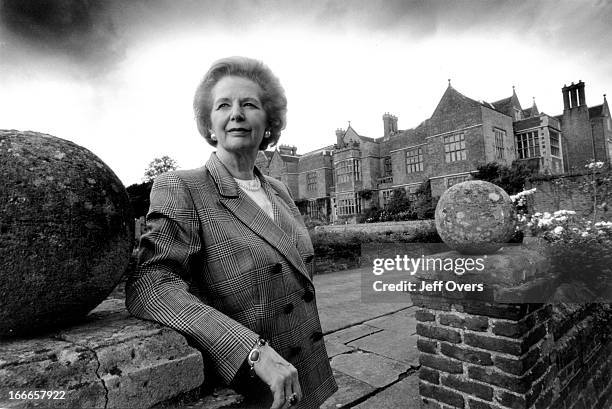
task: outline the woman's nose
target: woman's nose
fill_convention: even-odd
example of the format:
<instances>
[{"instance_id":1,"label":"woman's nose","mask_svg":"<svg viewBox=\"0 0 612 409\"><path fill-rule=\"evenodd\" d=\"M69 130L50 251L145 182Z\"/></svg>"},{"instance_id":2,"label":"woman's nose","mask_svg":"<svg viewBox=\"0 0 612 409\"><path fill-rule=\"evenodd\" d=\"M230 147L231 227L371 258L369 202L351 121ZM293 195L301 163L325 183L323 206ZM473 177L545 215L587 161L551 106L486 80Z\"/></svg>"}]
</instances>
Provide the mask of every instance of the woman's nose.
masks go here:
<instances>
[{"instance_id":1,"label":"woman's nose","mask_svg":"<svg viewBox=\"0 0 612 409\"><path fill-rule=\"evenodd\" d=\"M236 104L232 107L230 119L232 120L239 121L244 119L243 112L241 106L238 104Z\"/></svg>"}]
</instances>

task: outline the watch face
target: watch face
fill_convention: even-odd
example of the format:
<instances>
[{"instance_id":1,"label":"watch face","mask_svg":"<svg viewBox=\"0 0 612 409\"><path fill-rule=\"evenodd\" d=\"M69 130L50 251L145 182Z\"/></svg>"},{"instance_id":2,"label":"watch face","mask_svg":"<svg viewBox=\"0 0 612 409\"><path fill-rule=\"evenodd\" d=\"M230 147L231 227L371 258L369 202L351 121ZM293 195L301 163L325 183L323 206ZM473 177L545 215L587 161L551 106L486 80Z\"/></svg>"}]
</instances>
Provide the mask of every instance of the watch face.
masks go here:
<instances>
[{"instance_id":1,"label":"watch face","mask_svg":"<svg viewBox=\"0 0 612 409\"><path fill-rule=\"evenodd\" d=\"M250 362L256 362L259 360L260 354L258 350L255 350L251 351L248 358Z\"/></svg>"}]
</instances>

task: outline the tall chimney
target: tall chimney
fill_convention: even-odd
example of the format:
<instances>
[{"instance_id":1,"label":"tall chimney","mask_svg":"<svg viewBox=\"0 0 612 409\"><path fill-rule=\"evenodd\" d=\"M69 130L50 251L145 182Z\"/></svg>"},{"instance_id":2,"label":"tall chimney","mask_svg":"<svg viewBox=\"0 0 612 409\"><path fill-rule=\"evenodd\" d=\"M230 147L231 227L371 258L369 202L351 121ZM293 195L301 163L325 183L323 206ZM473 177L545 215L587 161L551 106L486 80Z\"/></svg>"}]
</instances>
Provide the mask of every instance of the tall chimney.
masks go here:
<instances>
[{"instance_id":1,"label":"tall chimney","mask_svg":"<svg viewBox=\"0 0 612 409\"><path fill-rule=\"evenodd\" d=\"M579 105L586 105L585 98L585 83L580 80L577 85L578 96L579 100Z\"/></svg>"},{"instance_id":2,"label":"tall chimney","mask_svg":"<svg viewBox=\"0 0 612 409\"><path fill-rule=\"evenodd\" d=\"M570 87L570 91L571 107L573 108L578 106L577 97L577 92L575 84L574 85L573 81Z\"/></svg>"},{"instance_id":3,"label":"tall chimney","mask_svg":"<svg viewBox=\"0 0 612 409\"><path fill-rule=\"evenodd\" d=\"M343 139L345 132L345 130L339 128L335 130L337 141L336 143L339 149L340 148L344 145L344 143Z\"/></svg>"},{"instance_id":4,"label":"tall chimney","mask_svg":"<svg viewBox=\"0 0 612 409\"><path fill-rule=\"evenodd\" d=\"M569 110L570 108L569 91L569 87L568 89L567 85L563 85L565 86L562 89L563 98L564 104L564 110Z\"/></svg>"},{"instance_id":5,"label":"tall chimney","mask_svg":"<svg viewBox=\"0 0 612 409\"><path fill-rule=\"evenodd\" d=\"M383 114L383 125L384 137L388 137L397 132L397 117L387 112Z\"/></svg>"}]
</instances>

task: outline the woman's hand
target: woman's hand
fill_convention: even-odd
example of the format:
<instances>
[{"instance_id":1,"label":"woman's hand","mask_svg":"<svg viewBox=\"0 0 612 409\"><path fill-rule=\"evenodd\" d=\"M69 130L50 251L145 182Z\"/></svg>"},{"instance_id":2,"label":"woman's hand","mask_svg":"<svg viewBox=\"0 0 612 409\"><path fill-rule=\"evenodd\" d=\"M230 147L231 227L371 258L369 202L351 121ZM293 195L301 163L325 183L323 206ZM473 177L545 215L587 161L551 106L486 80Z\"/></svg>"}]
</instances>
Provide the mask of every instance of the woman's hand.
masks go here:
<instances>
[{"instance_id":1,"label":"woman's hand","mask_svg":"<svg viewBox=\"0 0 612 409\"><path fill-rule=\"evenodd\" d=\"M260 354L259 361L254 364L254 370L257 376L269 386L273 394L274 400L270 409L274 409L287 408L291 406L289 400L292 394L296 394L298 401L302 398L301 388L299 382L297 369L283 358L268 344L259 348Z\"/></svg>"}]
</instances>

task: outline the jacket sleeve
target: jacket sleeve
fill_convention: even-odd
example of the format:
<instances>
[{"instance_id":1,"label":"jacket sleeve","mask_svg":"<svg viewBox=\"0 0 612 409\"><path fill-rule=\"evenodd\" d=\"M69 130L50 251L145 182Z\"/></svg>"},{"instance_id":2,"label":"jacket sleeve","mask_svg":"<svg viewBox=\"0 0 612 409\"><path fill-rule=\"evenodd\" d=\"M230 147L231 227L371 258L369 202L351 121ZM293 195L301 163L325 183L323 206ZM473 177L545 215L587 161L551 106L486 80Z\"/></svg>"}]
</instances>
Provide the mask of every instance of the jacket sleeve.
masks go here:
<instances>
[{"instance_id":1,"label":"jacket sleeve","mask_svg":"<svg viewBox=\"0 0 612 409\"><path fill-rule=\"evenodd\" d=\"M152 187L150 208L147 218L148 231L141 237L137 270L129 277L126 287L126 305L131 314L141 318L155 321L170 327L186 336L195 343L200 350L208 354L223 380L229 384L236 375L251 349L258 339L258 335L241 324L204 303L197 297L188 291L190 283L193 279L194 269L201 265L200 258L203 244L199 233L200 225L193 201L185 183L176 173L170 172L157 177Z\"/></svg>"}]
</instances>

